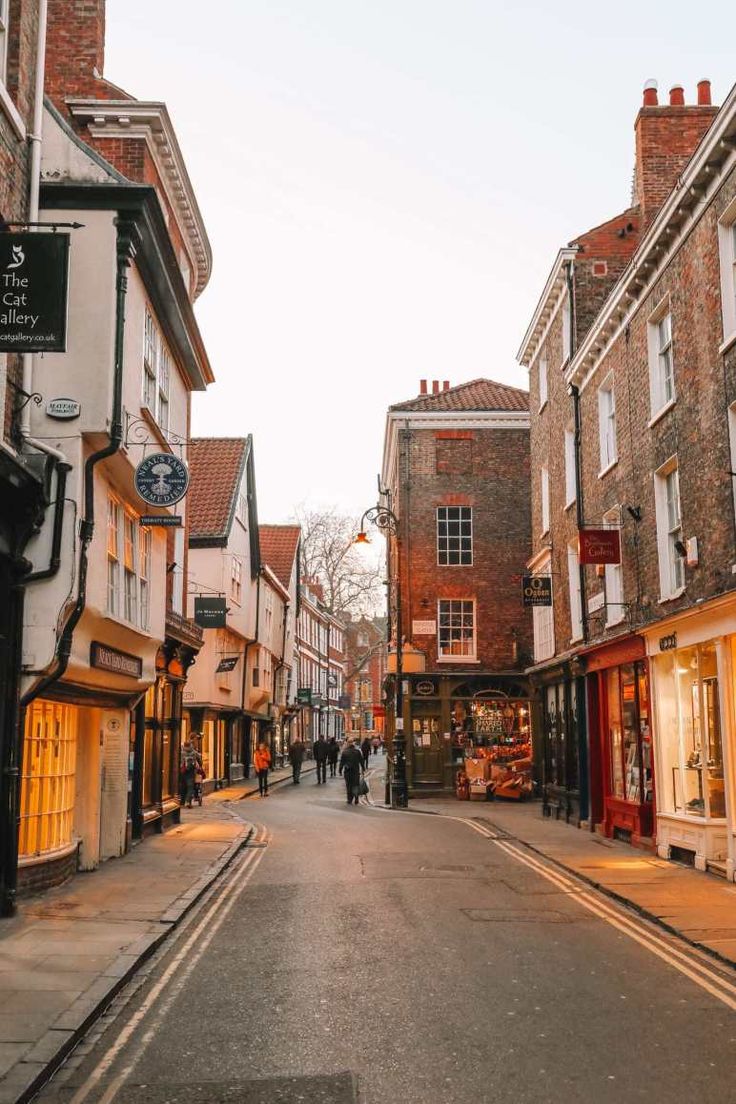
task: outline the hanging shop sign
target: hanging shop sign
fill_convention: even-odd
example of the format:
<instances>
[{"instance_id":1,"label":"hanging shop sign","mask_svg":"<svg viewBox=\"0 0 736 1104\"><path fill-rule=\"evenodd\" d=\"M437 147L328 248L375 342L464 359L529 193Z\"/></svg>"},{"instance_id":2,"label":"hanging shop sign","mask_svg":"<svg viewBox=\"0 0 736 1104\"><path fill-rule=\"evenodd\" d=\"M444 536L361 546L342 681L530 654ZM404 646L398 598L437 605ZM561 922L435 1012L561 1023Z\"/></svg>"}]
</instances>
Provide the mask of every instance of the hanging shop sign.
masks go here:
<instances>
[{"instance_id":1,"label":"hanging shop sign","mask_svg":"<svg viewBox=\"0 0 736 1104\"><path fill-rule=\"evenodd\" d=\"M423 680L416 683L414 689L415 694L422 696L428 696L435 695L437 692L435 682L428 680Z\"/></svg>"},{"instance_id":2,"label":"hanging shop sign","mask_svg":"<svg viewBox=\"0 0 736 1104\"><path fill-rule=\"evenodd\" d=\"M181 527L183 522L182 516L176 515L141 515L139 518L139 523L141 527Z\"/></svg>"},{"instance_id":3,"label":"hanging shop sign","mask_svg":"<svg viewBox=\"0 0 736 1104\"><path fill-rule=\"evenodd\" d=\"M221 658L216 668L215 673L227 673L233 671L239 661L240 655L225 657Z\"/></svg>"},{"instance_id":4,"label":"hanging shop sign","mask_svg":"<svg viewBox=\"0 0 736 1104\"><path fill-rule=\"evenodd\" d=\"M66 348L69 235L58 233L0 233L0 352L64 352Z\"/></svg>"},{"instance_id":5,"label":"hanging shop sign","mask_svg":"<svg viewBox=\"0 0 736 1104\"><path fill-rule=\"evenodd\" d=\"M70 420L79 417L81 410L81 404L76 400L69 398L60 397L49 401L46 406L46 415L57 420Z\"/></svg>"},{"instance_id":6,"label":"hanging shop sign","mask_svg":"<svg viewBox=\"0 0 736 1104\"><path fill-rule=\"evenodd\" d=\"M311 688L297 688L297 700L298 704L308 706L312 704L312 692Z\"/></svg>"},{"instance_id":7,"label":"hanging shop sign","mask_svg":"<svg viewBox=\"0 0 736 1104\"><path fill-rule=\"evenodd\" d=\"M547 607L552 605L552 576L538 575L523 575L522 580L522 599L524 607Z\"/></svg>"},{"instance_id":8,"label":"hanging shop sign","mask_svg":"<svg viewBox=\"0 0 736 1104\"><path fill-rule=\"evenodd\" d=\"M171 506L181 500L187 492L189 481L188 469L182 461L170 453L154 453L145 457L137 466L135 472L135 484L136 492L142 500L150 505L161 507Z\"/></svg>"},{"instance_id":9,"label":"hanging shop sign","mask_svg":"<svg viewBox=\"0 0 736 1104\"><path fill-rule=\"evenodd\" d=\"M139 679L142 677L143 662L141 657L134 656L123 652L96 641L92 641L90 645L90 666L96 668Z\"/></svg>"},{"instance_id":10,"label":"hanging shop sign","mask_svg":"<svg viewBox=\"0 0 736 1104\"><path fill-rule=\"evenodd\" d=\"M436 635L436 621L432 620L412 620L412 636L423 635L429 636Z\"/></svg>"},{"instance_id":11,"label":"hanging shop sign","mask_svg":"<svg viewBox=\"0 0 736 1104\"><path fill-rule=\"evenodd\" d=\"M332 688L336 687L338 683L337 675L333 673L329 673L327 677L327 685Z\"/></svg>"},{"instance_id":12,"label":"hanging shop sign","mask_svg":"<svg viewBox=\"0 0 736 1104\"><path fill-rule=\"evenodd\" d=\"M350 708L352 703L351 700L350 695L345 694L339 696L338 701L338 707L343 710Z\"/></svg>"},{"instance_id":13,"label":"hanging shop sign","mask_svg":"<svg viewBox=\"0 0 736 1104\"><path fill-rule=\"evenodd\" d=\"M194 597L194 622L203 629L214 628L226 628L227 607L225 598L217 597Z\"/></svg>"},{"instance_id":14,"label":"hanging shop sign","mask_svg":"<svg viewBox=\"0 0 736 1104\"><path fill-rule=\"evenodd\" d=\"M578 534L579 540L578 547L579 553L578 557L580 565L589 564L619 564L621 560L620 549L620 535L618 529L581 529Z\"/></svg>"}]
</instances>

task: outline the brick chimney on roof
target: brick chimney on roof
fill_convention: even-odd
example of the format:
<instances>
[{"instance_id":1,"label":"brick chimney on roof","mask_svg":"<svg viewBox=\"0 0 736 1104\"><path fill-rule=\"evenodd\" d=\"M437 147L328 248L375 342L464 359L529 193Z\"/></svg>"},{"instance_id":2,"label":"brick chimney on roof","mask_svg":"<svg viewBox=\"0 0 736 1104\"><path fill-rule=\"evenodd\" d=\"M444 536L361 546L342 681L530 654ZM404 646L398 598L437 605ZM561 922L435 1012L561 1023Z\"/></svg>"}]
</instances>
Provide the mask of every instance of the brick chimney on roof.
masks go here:
<instances>
[{"instance_id":1,"label":"brick chimney on roof","mask_svg":"<svg viewBox=\"0 0 736 1104\"><path fill-rule=\"evenodd\" d=\"M427 379L420 379L420 395L427 395Z\"/></svg>"},{"instance_id":2,"label":"brick chimney on roof","mask_svg":"<svg viewBox=\"0 0 736 1104\"><path fill-rule=\"evenodd\" d=\"M697 104L685 104L684 91L680 85L674 85L670 92L669 104L659 106L656 81L646 81L643 94L643 103L635 122L636 157L634 187L634 203L640 206L644 228L650 224L673 188L718 111L710 102L710 82L699 81L697 92Z\"/></svg>"},{"instance_id":3,"label":"brick chimney on roof","mask_svg":"<svg viewBox=\"0 0 736 1104\"><path fill-rule=\"evenodd\" d=\"M432 380L432 394L434 395L439 394L439 380Z\"/></svg>"},{"instance_id":4,"label":"brick chimney on roof","mask_svg":"<svg viewBox=\"0 0 736 1104\"><path fill-rule=\"evenodd\" d=\"M450 381L446 380L444 382L443 380L442 390L445 391L450 389Z\"/></svg>"}]
</instances>

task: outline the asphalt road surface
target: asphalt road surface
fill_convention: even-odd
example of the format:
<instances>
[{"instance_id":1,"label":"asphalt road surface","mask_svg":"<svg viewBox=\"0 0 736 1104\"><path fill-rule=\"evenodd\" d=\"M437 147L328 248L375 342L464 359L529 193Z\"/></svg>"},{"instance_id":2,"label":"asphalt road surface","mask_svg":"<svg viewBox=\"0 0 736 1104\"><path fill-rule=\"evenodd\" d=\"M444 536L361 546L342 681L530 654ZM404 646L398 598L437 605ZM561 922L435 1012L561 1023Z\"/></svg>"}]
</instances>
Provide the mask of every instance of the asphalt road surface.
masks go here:
<instances>
[{"instance_id":1,"label":"asphalt road surface","mask_svg":"<svg viewBox=\"0 0 736 1104\"><path fill-rule=\"evenodd\" d=\"M492 808L457 804L457 819L347 804L340 778L320 787L307 775L300 786L280 785L267 800L248 799L238 811L261 826L255 839L160 955L119 999L77 1057L41 1094L40 1101L88 1104L353 1104L578 1104L638 1101L723 1104L736 1100L736 986L732 975L493 831ZM376 772L372 783L377 803L384 790Z\"/></svg>"}]
</instances>

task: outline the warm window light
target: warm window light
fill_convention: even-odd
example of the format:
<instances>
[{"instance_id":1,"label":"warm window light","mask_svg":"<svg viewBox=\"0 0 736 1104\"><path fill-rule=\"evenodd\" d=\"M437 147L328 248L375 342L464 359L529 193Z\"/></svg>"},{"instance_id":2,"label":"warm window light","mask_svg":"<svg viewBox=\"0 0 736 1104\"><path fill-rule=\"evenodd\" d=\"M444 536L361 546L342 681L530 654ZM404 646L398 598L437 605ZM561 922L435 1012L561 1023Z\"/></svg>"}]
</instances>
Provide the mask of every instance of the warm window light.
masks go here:
<instances>
[{"instance_id":1,"label":"warm window light","mask_svg":"<svg viewBox=\"0 0 736 1104\"><path fill-rule=\"evenodd\" d=\"M370 544L371 540L370 539L365 531L360 531L355 538L354 541L355 544Z\"/></svg>"}]
</instances>

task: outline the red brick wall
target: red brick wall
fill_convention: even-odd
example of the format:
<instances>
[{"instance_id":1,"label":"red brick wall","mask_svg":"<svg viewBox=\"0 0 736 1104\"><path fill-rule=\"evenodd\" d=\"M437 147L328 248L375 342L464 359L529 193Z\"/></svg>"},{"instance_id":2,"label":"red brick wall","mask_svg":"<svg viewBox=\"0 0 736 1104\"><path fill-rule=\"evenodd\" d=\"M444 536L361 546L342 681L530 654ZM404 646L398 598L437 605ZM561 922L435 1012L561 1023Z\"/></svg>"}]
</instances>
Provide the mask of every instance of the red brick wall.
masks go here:
<instances>
[{"instance_id":1,"label":"red brick wall","mask_svg":"<svg viewBox=\"0 0 736 1104\"><path fill-rule=\"evenodd\" d=\"M105 83L94 76L94 68L101 75L104 70L105 0L49 0L46 60L46 93L63 112L65 98L69 96L89 96L99 98L113 98L113 93Z\"/></svg>"},{"instance_id":2,"label":"red brick wall","mask_svg":"<svg viewBox=\"0 0 736 1104\"><path fill-rule=\"evenodd\" d=\"M644 224L648 226L666 199L719 109L713 105L668 106L642 107L635 122L636 160L635 171L635 196L641 208Z\"/></svg>"}]
</instances>

